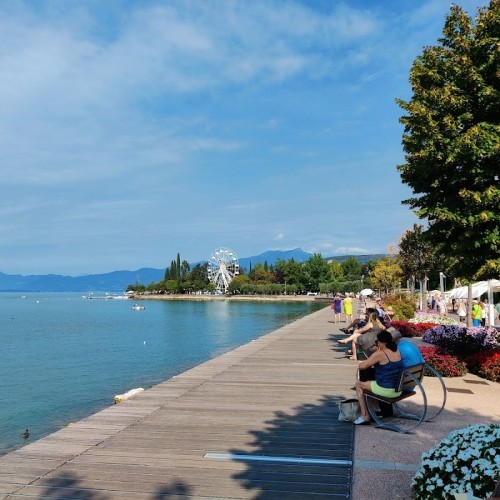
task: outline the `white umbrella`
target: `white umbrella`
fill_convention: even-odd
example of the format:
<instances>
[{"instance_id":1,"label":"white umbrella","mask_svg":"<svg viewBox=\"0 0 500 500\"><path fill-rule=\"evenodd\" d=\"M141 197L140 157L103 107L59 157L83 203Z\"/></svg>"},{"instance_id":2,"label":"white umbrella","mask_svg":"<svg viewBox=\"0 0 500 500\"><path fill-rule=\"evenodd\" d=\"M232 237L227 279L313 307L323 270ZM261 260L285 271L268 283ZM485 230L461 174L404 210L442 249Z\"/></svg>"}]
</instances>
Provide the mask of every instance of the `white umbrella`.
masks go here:
<instances>
[{"instance_id":1,"label":"white umbrella","mask_svg":"<svg viewBox=\"0 0 500 500\"><path fill-rule=\"evenodd\" d=\"M364 296L372 295L374 293L373 290L369 289L365 289L361 290L360 294Z\"/></svg>"}]
</instances>

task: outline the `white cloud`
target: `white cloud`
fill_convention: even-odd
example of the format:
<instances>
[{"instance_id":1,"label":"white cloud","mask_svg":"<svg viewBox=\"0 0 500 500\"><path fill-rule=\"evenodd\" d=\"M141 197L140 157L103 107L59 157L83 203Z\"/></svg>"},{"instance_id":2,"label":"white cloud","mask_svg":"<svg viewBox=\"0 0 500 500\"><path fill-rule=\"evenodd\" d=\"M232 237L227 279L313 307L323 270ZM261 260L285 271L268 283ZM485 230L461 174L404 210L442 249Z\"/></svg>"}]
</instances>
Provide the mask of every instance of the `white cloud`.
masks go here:
<instances>
[{"instance_id":1,"label":"white cloud","mask_svg":"<svg viewBox=\"0 0 500 500\"><path fill-rule=\"evenodd\" d=\"M369 250L364 248L354 247L337 247L335 250L336 253L349 254L368 254L373 253Z\"/></svg>"},{"instance_id":2,"label":"white cloud","mask_svg":"<svg viewBox=\"0 0 500 500\"><path fill-rule=\"evenodd\" d=\"M276 235L273 239L276 241L281 241L285 239L285 235L282 233L280 233Z\"/></svg>"}]
</instances>

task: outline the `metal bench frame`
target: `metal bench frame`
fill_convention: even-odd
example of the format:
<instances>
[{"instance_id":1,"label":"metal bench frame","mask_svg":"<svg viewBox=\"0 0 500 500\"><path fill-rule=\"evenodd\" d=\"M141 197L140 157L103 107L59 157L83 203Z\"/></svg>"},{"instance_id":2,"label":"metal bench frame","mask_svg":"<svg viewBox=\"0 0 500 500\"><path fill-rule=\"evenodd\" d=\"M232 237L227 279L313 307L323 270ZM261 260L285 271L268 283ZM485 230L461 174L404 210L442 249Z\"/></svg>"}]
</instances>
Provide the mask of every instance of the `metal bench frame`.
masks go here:
<instances>
[{"instance_id":1,"label":"metal bench frame","mask_svg":"<svg viewBox=\"0 0 500 500\"><path fill-rule=\"evenodd\" d=\"M417 428L423 421L427 422L437 417L443 410L446 403L447 394L445 385L439 373L433 368L426 364L421 364L402 369L399 375L396 387L396 392L401 392L400 396L393 398L389 398L377 395L369 391L365 391L364 395L368 410L371 417L376 422L376 427L390 430L402 433L407 433ZM430 371L439 379L443 392L443 401L441 406L436 413L426 419L428 408L427 396L422 383L426 370ZM395 417L413 421L414 423L404 427L388 421L381 420L371 404L372 400L377 400L392 404L395 413ZM421 393L423 400L423 404L421 410L418 414L406 412L398 403L403 400L413 396L417 393L417 389Z\"/></svg>"}]
</instances>

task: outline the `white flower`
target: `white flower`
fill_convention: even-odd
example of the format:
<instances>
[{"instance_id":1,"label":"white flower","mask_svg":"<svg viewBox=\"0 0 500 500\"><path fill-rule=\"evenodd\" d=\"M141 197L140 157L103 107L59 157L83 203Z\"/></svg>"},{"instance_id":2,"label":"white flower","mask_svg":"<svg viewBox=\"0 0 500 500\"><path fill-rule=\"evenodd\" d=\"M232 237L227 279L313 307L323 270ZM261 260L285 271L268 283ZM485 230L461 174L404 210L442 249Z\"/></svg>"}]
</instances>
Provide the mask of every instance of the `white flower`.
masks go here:
<instances>
[{"instance_id":1,"label":"white flower","mask_svg":"<svg viewBox=\"0 0 500 500\"><path fill-rule=\"evenodd\" d=\"M411 481L415 492L432 491L432 498L446 496L455 491L486 491L489 486L492 490L494 486L493 480L500 474L500 454L495 450L500 449L500 425L489 424L491 425L475 424L466 428L453 431L432 450L422 455L422 466ZM426 496L425 494L417 495L418 499Z\"/></svg>"}]
</instances>

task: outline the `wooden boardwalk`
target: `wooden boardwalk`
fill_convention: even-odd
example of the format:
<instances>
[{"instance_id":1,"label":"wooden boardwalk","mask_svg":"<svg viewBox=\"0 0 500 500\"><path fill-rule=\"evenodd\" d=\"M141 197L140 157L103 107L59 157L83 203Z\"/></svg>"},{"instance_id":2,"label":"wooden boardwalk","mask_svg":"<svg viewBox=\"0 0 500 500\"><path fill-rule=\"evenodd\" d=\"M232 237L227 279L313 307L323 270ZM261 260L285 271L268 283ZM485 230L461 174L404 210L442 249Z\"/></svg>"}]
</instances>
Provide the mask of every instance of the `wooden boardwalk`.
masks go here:
<instances>
[{"instance_id":1,"label":"wooden boardwalk","mask_svg":"<svg viewBox=\"0 0 500 500\"><path fill-rule=\"evenodd\" d=\"M349 389L355 379L355 365L343 357L335 342L336 325L328 322L331 317L330 309L323 309L239 348L187 371L124 402L110 407L81 421L0 458L0 498L115 499L142 498L256 498L260 499L331 498L350 498L352 471L354 425L337 421L337 401L353 394Z\"/></svg>"}]
</instances>

